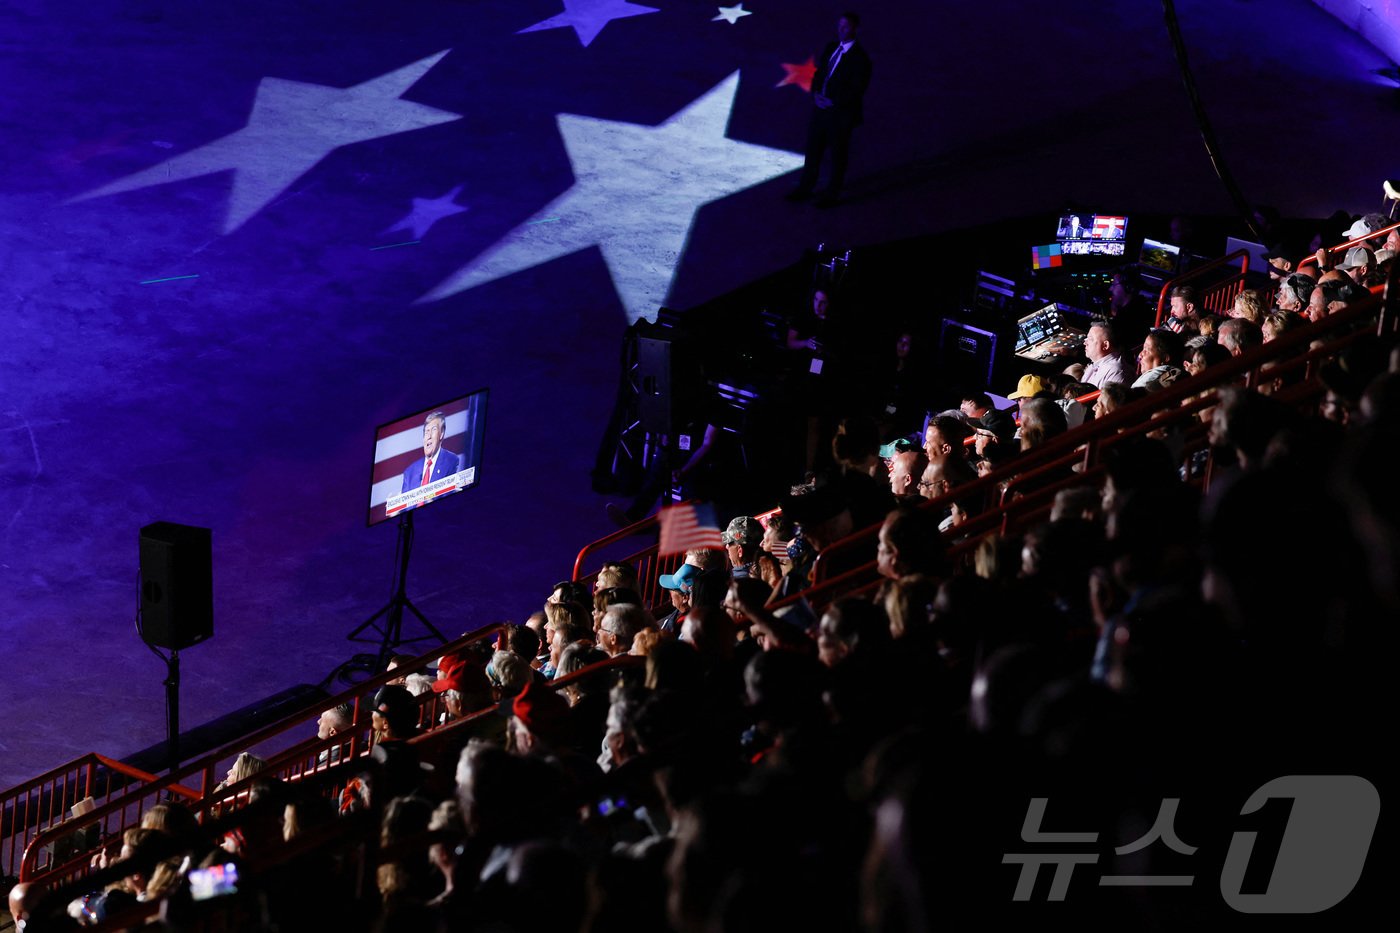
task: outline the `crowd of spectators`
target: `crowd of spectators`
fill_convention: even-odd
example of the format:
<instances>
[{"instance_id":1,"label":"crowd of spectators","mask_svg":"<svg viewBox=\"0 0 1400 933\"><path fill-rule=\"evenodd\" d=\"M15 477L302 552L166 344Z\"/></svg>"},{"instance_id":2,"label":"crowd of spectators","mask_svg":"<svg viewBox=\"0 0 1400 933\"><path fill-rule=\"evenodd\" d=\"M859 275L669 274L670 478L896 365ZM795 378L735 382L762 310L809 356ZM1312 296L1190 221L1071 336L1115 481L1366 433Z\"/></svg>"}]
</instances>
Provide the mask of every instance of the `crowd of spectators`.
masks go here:
<instances>
[{"instance_id":1,"label":"crowd of spectators","mask_svg":"<svg viewBox=\"0 0 1400 933\"><path fill-rule=\"evenodd\" d=\"M1096 323L1088 336L1088 369L1060 378L1025 377L1017 388L1019 423L980 390L929 421L921 443L882 444L871 419L848 418L831 444L835 466L796 485L767 524L745 515L727 524L721 549L695 550L659 581L669 605L647 607L633 566L606 564L592 586L560 581L525 624L439 660L435 674L409 670L373 698L374 770L332 802L260 775L261 761L242 757L226 777L250 799L276 802L275 815L210 840L165 804L123 838L120 858L160 858L74 903L75 924L151 898L187 899L192 867L265 860L307 831L356 814L381 813L375 892L359 892L332 842L268 884L254 914L261 929L308 917L341 929L541 931L919 930L1059 915L1162 927L1229 914L1217 880L1249 794L1280 775L1377 775L1388 625L1400 614L1400 518L1389 473L1400 417L1400 353L1384 337L1366 336L1321 369L1326 398L1311 412L1283 403L1269 385L1227 386L1207 414L1215 472L1205 495L1168 437L1137 437L1112 448L1103 478L1060 490L1049 520L1020 534L985 538L968 567L949 561L948 544L984 503L949 494L1074 428L1356 302L1391 260L1389 240L1314 277L1292 270L1301 257L1276 253L1277 304L1246 290L1225 320L1209 321L1189 287L1174 290L1165 328L1125 333L1141 309ZM878 592L840 599L818 614L801 601L772 608L805 588L814 555L854 530L878 523ZM472 715L472 728L449 776L416 755L421 695L441 695L447 722ZM1022 895L1026 852L1043 832L1080 840L1079 871ZM625 654L640 658L636 667L577 679L560 691L551 682ZM317 734L327 742L352 730L352 711L334 707L321 715ZM1096 877L1187 876L1195 885L1129 887L1097 883ZM17 887L11 909L23 913L39 893ZM329 748L322 765L354 768Z\"/></svg>"}]
</instances>

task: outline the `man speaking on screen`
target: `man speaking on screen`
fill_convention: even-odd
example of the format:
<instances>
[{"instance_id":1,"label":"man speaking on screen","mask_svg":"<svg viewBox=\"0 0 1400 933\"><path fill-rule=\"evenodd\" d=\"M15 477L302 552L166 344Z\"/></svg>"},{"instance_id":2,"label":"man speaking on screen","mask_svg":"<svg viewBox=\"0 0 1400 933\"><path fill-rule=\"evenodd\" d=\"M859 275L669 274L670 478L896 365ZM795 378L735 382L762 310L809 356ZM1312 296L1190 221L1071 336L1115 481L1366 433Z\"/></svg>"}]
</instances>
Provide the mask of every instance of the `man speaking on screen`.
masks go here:
<instances>
[{"instance_id":1,"label":"man speaking on screen","mask_svg":"<svg viewBox=\"0 0 1400 933\"><path fill-rule=\"evenodd\" d=\"M430 413L424 421L423 457L413 462L404 472L401 492L412 490L457 473L461 468L459 457L449 450L442 448L442 442L446 428L446 416L441 410Z\"/></svg>"}]
</instances>

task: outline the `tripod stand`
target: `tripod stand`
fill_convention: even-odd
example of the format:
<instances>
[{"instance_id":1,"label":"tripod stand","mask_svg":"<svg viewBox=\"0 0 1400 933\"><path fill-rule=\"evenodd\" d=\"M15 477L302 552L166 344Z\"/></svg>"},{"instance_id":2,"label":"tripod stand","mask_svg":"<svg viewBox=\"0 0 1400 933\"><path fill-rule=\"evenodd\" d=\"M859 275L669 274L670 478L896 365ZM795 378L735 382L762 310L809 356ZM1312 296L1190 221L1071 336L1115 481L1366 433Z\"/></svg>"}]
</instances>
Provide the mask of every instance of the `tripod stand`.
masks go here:
<instances>
[{"instance_id":1,"label":"tripod stand","mask_svg":"<svg viewBox=\"0 0 1400 933\"><path fill-rule=\"evenodd\" d=\"M371 644L377 643L375 639L358 637L368 629L373 629L380 634L378 655L357 655L356 661L374 661L374 671L383 670L392 651L399 646L435 637L444 644L447 639L413 604L406 594L406 583L414 533L412 511L407 511L398 518L397 561L394 592L388 603L377 611L347 636L348 640ZM413 614L430 634L406 639L402 637L402 621L405 608ZM383 617L385 622L383 629L374 624Z\"/></svg>"}]
</instances>

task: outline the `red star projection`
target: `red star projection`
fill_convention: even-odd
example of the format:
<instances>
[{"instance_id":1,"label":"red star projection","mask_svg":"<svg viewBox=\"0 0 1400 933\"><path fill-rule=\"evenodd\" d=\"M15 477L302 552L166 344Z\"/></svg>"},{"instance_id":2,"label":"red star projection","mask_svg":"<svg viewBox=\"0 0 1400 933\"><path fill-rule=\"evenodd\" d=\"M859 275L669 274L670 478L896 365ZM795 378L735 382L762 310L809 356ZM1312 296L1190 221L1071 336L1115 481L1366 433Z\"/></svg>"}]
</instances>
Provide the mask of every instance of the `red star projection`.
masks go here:
<instances>
[{"instance_id":1,"label":"red star projection","mask_svg":"<svg viewBox=\"0 0 1400 933\"><path fill-rule=\"evenodd\" d=\"M781 67L786 71L784 78L774 87L781 87L787 85L794 85L799 86L805 91L810 92L816 69L814 58L810 56L807 61L799 65L783 63Z\"/></svg>"}]
</instances>

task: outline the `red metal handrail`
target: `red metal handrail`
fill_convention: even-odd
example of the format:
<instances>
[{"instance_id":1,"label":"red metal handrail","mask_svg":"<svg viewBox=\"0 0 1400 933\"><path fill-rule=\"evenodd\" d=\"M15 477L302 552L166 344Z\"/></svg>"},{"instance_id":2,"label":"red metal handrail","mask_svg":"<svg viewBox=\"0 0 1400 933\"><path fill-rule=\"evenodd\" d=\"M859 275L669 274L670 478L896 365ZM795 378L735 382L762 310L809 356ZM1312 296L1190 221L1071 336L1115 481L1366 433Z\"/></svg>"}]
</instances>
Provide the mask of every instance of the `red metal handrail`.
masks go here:
<instances>
[{"instance_id":1,"label":"red metal handrail","mask_svg":"<svg viewBox=\"0 0 1400 933\"><path fill-rule=\"evenodd\" d=\"M673 572L682 564L683 555L660 556L658 542L654 542L619 559L636 568L638 591L645 607L652 610L666 601L660 592L659 575ZM586 560L597 556L610 547L629 538L650 533L659 533L659 515L653 515L584 546L576 557L572 577L573 581L586 583L591 587L596 580L600 568L585 572Z\"/></svg>"},{"instance_id":2,"label":"red metal handrail","mask_svg":"<svg viewBox=\"0 0 1400 933\"><path fill-rule=\"evenodd\" d=\"M70 807L89 796L98 804L109 802L114 795L128 790L132 784L147 784L158 780L155 775L92 751L0 794L0 876L17 876L20 856L32 837L45 830L62 824ZM99 781L99 771L106 771L106 781Z\"/></svg>"},{"instance_id":3,"label":"red metal handrail","mask_svg":"<svg viewBox=\"0 0 1400 933\"><path fill-rule=\"evenodd\" d=\"M454 749L458 750L466 745L476 728L491 717L500 715L499 708L494 706L466 714L429 732L410 739L409 743L415 747L421 760L426 762L435 761L442 762ZM645 657L630 655L623 655L593 664L551 682L550 686L557 691L571 685L611 671L621 671L645 665Z\"/></svg>"},{"instance_id":4,"label":"red metal handrail","mask_svg":"<svg viewBox=\"0 0 1400 933\"><path fill-rule=\"evenodd\" d=\"M619 541L653 531L659 532L659 513L652 515L586 545L580 550L576 558L571 579L579 583L587 579L596 579L597 570L591 571L586 576L583 569L586 559Z\"/></svg>"},{"instance_id":5,"label":"red metal handrail","mask_svg":"<svg viewBox=\"0 0 1400 933\"><path fill-rule=\"evenodd\" d=\"M670 611L668 591L659 586L660 574L675 572L683 562L683 555L659 556L659 541L623 559L637 570L639 591L644 606L654 613L660 615ZM601 549L613 541L620 540L619 536L611 536L584 547L576 561L574 580L580 580L578 573L584 557ZM772 519L781 514L781 507L775 507L755 516L765 530ZM596 571L581 579L590 583L596 580ZM655 516L631 527L643 526L654 520ZM620 534L625 538L630 532L625 529Z\"/></svg>"},{"instance_id":6,"label":"red metal handrail","mask_svg":"<svg viewBox=\"0 0 1400 933\"><path fill-rule=\"evenodd\" d=\"M659 556L659 543L653 543L621 559L637 569L638 587L645 606L653 609L664 604L659 585L659 576L664 573L672 573L682 564L682 555ZM599 570L584 572L587 561L613 545L626 539L659 530L658 515L652 515L636 523L586 545L581 549L576 558L571 579L577 582L594 583ZM781 513L781 508L776 507L755 516L765 529L772 517Z\"/></svg>"},{"instance_id":7,"label":"red metal handrail","mask_svg":"<svg viewBox=\"0 0 1400 933\"><path fill-rule=\"evenodd\" d=\"M1395 230L1400 229L1400 221L1372 234L1329 247L1324 247L1330 261L1337 254L1342 253L1354 246L1367 244L1371 239L1382 235L1386 235ZM1315 253L1300 260L1294 272L1306 274L1316 279L1319 275L1316 269L1304 270L1309 266L1317 267L1317 261ZM1266 305L1272 304L1277 291L1277 286L1273 284L1261 290ZM1373 286L1371 291L1376 292L1382 290L1385 286Z\"/></svg>"},{"instance_id":8,"label":"red metal handrail","mask_svg":"<svg viewBox=\"0 0 1400 933\"><path fill-rule=\"evenodd\" d=\"M1355 246L1368 245L1371 240L1381 236L1387 235L1392 231L1400 229L1400 221L1365 236L1353 239L1332 247L1324 247L1330 262L1333 257L1346 251ZM1317 261L1315 253L1299 261L1295 271L1302 272L1304 266L1310 265L1317 266Z\"/></svg>"},{"instance_id":9,"label":"red metal handrail","mask_svg":"<svg viewBox=\"0 0 1400 933\"><path fill-rule=\"evenodd\" d=\"M1380 303L1373 298L1348 307L1319 322L1295 328L1275 340L1210 368L1204 372L1093 420L1012 461L991 474L957 488L921 507L934 508L985 490L1001 482L1014 482L1017 476L1073 461L1077 452L1082 455L1086 473L1096 471L1104 448L1126 437L1157 430L1171 421L1183 419L1215 403L1213 392L1244 377L1257 384L1260 369L1281 360L1284 364L1271 372L1278 373L1292 367L1290 351L1302 349L1322 335L1341 331L1379 310ZM805 597L817 609L811 598L828 601L846 593L846 585L865 580L875 566L873 560L828 580L819 580L814 566L814 587L773 604L776 609ZM959 533L971 527L975 533L985 528L991 533L1007 526L1005 508L1015 508L1014 502L974 517ZM875 538L881 525L876 523L832 544L823 553L839 547L844 551ZM1310 362L1333 353L1356 336L1345 334L1317 350L1304 350L1302 355ZM1192 396L1202 396L1180 411Z\"/></svg>"},{"instance_id":10,"label":"red metal handrail","mask_svg":"<svg viewBox=\"0 0 1400 933\"><path fill-rule=\"evenodd\" d=\"M1199 379L1187 380L1140 403L1134 403L1085 426L1090 429L1087 439L1082 428L1045 446L1037 460L1048 460L1056 447L1067 448L1069 443L1078 444L1088 441L1085 456L1086 462L1091 461L1111 432L1115 434L1129 423L1129 414L1138 415L1162 410L1174 403L1205 390L1209 391L1242 374L1257 375L1260 366L1270 364L1288 350L1314 339L1320 334L1345 327L1374 310L1375 302L1367 301L1346 309L1317 324L1303 327L1234 360L1213 367L1208 385ZM33 874L32 854L44 844L134 805L139 807L140 799L149 796L152 790L207 800L214 769L219 760L240 749L249 747L306 722L309 717L303 714L274 725L187 766L159 781L148 781L144 793L130 794L97 808L107 813L93 812L59 826L52 826L40 832L26 848L20 875ZM358 700L369 689L375 689L393 676L387 673L344 694L356 703L356 722L361 723ZM485 637L501 627L496 626L429 654L415 662L415 666L422 666L446 650L455 649L475 638ZM178 779L199 774L202 779L202 791L195 791L180 784ZM945 498L966 496L972 484L968 484ZM866 568L857 568L850 576L844 575L829 582L850 579ZM1045 464L1026 462L1015 466L1021 469ZM56 769L42 777L50 778L64 769ZM72 868L72 864L58 868L58 874ZM1154 430L1158 425L1149 423L1144 430ZM625 534L610 536L610 540L620 540ZM345 699L334 698L324 705L329 705ZM136 778L135 769L129 769L128 775ZM1198 405L1203 406L1214 400L1203 400ZM1007 521L1004 515L1000 524L1005 528ZM1330 348L1322 348L1319 353L1324 355ZM352 738L350 745L353 754L355 744ZM579 675L587 676L593 672L585 671ZM576 576L581 563L576 562ZM984 479L994 481L995 475Z\"/></svg>"},{"instance_id":11,"label":"red metal handrail","mask_svg":"<svg viewBox=\"0 0 1400 933\"><path fill-rule=\"evenodd\" d=\"M1233 308L1234 300L1245 288L1246 276L1242 273L1208 287L1202 291L1202 305L1205 310L1224 316L1229 316L1229 311Z\"/></svg>"},{"instance_id":12,"label":"red metal handrail","mask_svg":"<svg viewBox=\"0 0 1400 933\"><path fill-rule=\"evenodd\" d=\"M378 846L380 818L373 811L348 815L271 849L249 853L240 872L257 887L256 880L288 861L314 851L330 848L342 853L351 846L366 846L355 861L366 872L406 846L411 849L437 840L435 836L421 835L387 850L374 851ZM447 752L454 747L464 747L473 727L497 714L495 706L468 715L442 727L408 740L421 761L443 763ZM219 833L242 826L243 817L236 815L248 807L247 791L266 775L260 774L225 790L228 796L218 803L224 809L210 825ZM636 668L646 663L644 657L620 656L584 668L552 683L556 690L599 674ZM98 926L97 930L122 929L161 909L158 901L131 912L126 912ZM344 780L332 782L323 774L313 776L313 790L324 795L337 796ZM229 899L204 902L194 905L190 929L203 929L199 911L210 905L237 907L237 900ZM345 769L346 777L375 769L375 764L362 753L353 767ZM72 886L60 893L60 901L86 891L83 887ZM215 929L237 929L247 924L246 917L240 922L225 920L226 925Z\"/></svg>"},{"instance_id":13,"label":"red metal handrail","mask_svg":"<svg viewBox=\"0 0 1400 933\"><path fill-rule=\"evenodd\" d=\"M238 754L315 721L323 710L342 704L353 704L355 713L347 757L355 758L364 742L362 737L369 727L369 711L359 701L404 673L424 668L446 652L459 650L476 641L493 636L504 630L504 625L496 624L485 627L412 660L399 669L379 674L308 710L290 714L282 719L250 734L239 738L208 754L173 771L169 775L113 800L81 816L39 833L26 844L19 872L21 880L30 881L86 874L87 861L48 866L40 875L39 857L45 847L58 837L86 826L100 823L108 834L120 832L138 823L147 806L156 803L161 793L177 793L205 808L213 800L219 765ZM198 777L198 790L187 788L181 782Z\"/></svg>"},{"instance_id":14,"label":"red metal handrail","mask_svg":"<svg viewBox=\"0 0 1400 933\"><path fill-rule=\"evenodd\" d=\"M1170 292L1177 287L1191 284L1211 273L1216 273L1231 265L1238 259L1241 264L1239 271L1233 274L1220 283L1214 283L1209 287L1213 290L1238 281L1242 283L1249 270L1249 255L1247 250L1240 249L1221 257L1165 282L1160 292L1154 326L1161 326L1164 312L1169 302Z\"/></svg>"},{"instance_id":15,"label":"red metal handrail","mask_svg":"<svg viewBox=\"0 0 1400 933\"><path fill-rule=\"evenodd\" d=\"M239 867L240 886L262 891L261 881L289 862L326 847L335 846L346 877L353 878L352 887L363 892L369 871L384 858L372 850L379 840L383 801L375 798L368 809L347 814L334 821L304 831L292 839L245 853ZM257 927L260 912L250 906L248 898L228 897L186 903L180 912L180 929L192 931L226 931ZM51 880L38 907L43 913L33 923L38 924L60 913L63 905L136 869L149 874L156 855L137 856L133 865L113 864L95 873L90 880L85 876L59 882ZM248 817L259 820L280 816L281 801L263 801L255 810L241 807L231 815L222 815L208 824L201 833L170 841L171 846L200 845L233 831L246 829ZM91 927L97 933L131 930L164 910L165 901L157 899L133 904L112 913ZM376 762L366 761L362 771L378 774ZM351 845L364 848L359 852L348 851Z\"/></svg>"},{"instance_id":16,"label":"red metal handrail","mask_svg":"<svg viewBox=\"0 0 1400 933\"><path fill-rule=\"evenodd\" d=\"M1310 342L1320 334L1342 330L1375 309L1376 302L1368 301L1332 316L1326 320L1282 337L1267 346L1213 368L1208 386L1203 379L1184 380L1180 385L1159 393L1143 401L1151 404L1136 403L1104 417L1098 425L1086 425L1101 443L1083 448L1086 463L1113 440L1126 435L1118 432L1131 428L1132 433L1157 429L1163 422L1192 416L1198 408L1214 403L1214 399L1202 393L1203 388L1208 392L1243 374L1257 374L1261 366L1279 361L1276 371L1299 364L1297 358L1281 359L1287 349ZM560 680L554 685L559 689L576 679L593 676L606 666L624 667L641 663L641 659L624 657L592 666ZM1304 355L1312 360L1336 351L1337 344L1353 339L1354 335L1345 335L1338 341L1307 351ZM412 740L424 746L445 742L448 731L444 728ZM1071 443L1082 443L1084 438L1070 435L1087 433L1081 429L1046 445L1045 450L1054 447L1068 448ZM1061 452L1055 457L1045 453L1038 459L1047 458L1040 468L1067 462L1075 455ZM1053 491L1047 487L1006 504L1003 510L1036 497L1049 498ZM175 774L156 782L175 792L194 793L174 783ZM1141 413L1149 414L1148 418L1129 426L1126 415L1132 408L1141 408ZM853 580L864 568L858 569L827 582L833 584ZM1013 475L1009 482L1013 488L1017 480L1033 476L1033 471ZM468 723L490 714L482 711L457 722ZM878 584L878 580L864 582L857 591L867 591ZM61 827L66 833L79 826L75 823ZM425 663L444 649L423 657ZM230 794L238 794L240 786L227 789ZM63 770L56 769L42 777L51 777ZM1189 405L1171 405L1189 399ZM1083 481L1090 476L1068 478ZM975 542L963 542L960 549ZM476 637L485 637L485 633L476 633ZM1007 522L1004 517L1001 523L1004 528ZM959 492L967 492L964 486Z\"/></svg>"},{"instance_id":17,"label":"red metal handrail","mask_svg":"<svg viewBox=\"0 0 1400 933\"><path fill-rule=\"evenodd\" d=\"M791 594L768 604L766 608L772 612L805 600L817 611L829 604L836 596L827 598L827 594L845 595L849 591L847 587L860 584L877 575L877 562L872 560L817 583L803 590Z\"/></svg>"},{"instance_id":18,"label":"red metal handrail","mask_svg":"<svg viewBox=\"0 0 1400 933\"><path fill-rule=\"evenodd\" d=\"M649 533L655 530L659 531L659 512L584 546L577 555L571 579L577 582L590 582L596 579L598 571L584 572L585 561L615 543L629 538ZM781 507L775 507L755 516L765 529L770 519L781 513ZM646 556L655 552L656 544L641 551L635 556ZM671 568L660 572L670 572Z\"/></svg>"}]
</instances>

